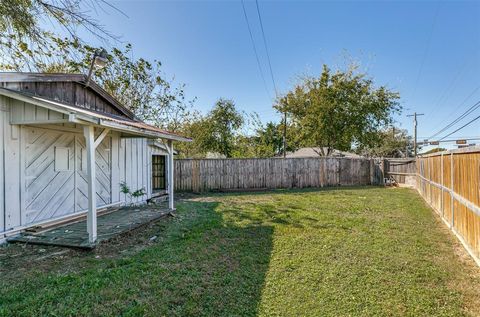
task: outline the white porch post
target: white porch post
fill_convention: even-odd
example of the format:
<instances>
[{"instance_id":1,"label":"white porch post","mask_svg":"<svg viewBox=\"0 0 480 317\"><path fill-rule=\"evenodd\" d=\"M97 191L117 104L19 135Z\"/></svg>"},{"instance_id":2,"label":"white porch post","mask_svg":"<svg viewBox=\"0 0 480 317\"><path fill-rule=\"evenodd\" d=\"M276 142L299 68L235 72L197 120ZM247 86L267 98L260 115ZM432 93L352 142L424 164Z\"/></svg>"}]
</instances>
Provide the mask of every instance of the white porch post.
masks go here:
<instances>
[{"instance_id":1,"label":"white porch post","mask_svg":"<svg viewBox=\"0 0 480 317\"><path fill-rule=\"evenodd\" d=\"M97 221L96 198L96 193L95 158L95 151L94 126L84 126L84 135L86 140L87 160L87 172L88 194L87 192L88 200L87 227L87 229L89 236L89 243L95 243L97 238Z\"/></svg>"},{"instance_id":2,"label":"white porch post","mask_svg":"<svg viewBox=\"0 0 480 317\"><path fill-rule=\"evenodd\" d=\"M95 152L96 148L103 140L107 136L111 129L104 129L99 136L95 140L94 133L94 126L84 126L84 136L86 141L87 159L87 177L88 189L87 193L88 199L87 227L87 231L89 235L89 243L95 243L97 239L97 220L96 187L96 171Z\"/></svg>"},{"instance_id":3,"label":"white porch post","mask_svg":"<svg viewBox=\"0 0 480 317\"><path fill-rule=\"evenodd\" d=\"M169 203L169 207L170 211L175 209L174 204L174 164L173 157L174 155L173 142L172 140L168 140L167 148L168 150L168 187Z\"/></svg>"}]
</instances>

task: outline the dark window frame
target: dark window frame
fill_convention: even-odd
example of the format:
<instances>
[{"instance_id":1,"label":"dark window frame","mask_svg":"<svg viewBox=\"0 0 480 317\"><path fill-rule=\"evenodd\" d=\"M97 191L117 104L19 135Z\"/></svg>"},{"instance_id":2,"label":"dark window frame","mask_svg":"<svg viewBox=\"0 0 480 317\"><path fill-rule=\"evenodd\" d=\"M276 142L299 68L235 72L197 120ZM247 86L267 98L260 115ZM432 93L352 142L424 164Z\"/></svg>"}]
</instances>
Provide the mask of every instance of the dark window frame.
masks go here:
<instances>
[{"instance_id":1,"label":"dark window frame","mask_svg":"<svg viewBox=\"0 0 480 317\"><path fill-rule=\"evenodd\" d=\"M152 191L155 192L166 190L166 178L167 174L166 167L166 156L164 155L152 155Z\"/></svg>"}]
</instances>

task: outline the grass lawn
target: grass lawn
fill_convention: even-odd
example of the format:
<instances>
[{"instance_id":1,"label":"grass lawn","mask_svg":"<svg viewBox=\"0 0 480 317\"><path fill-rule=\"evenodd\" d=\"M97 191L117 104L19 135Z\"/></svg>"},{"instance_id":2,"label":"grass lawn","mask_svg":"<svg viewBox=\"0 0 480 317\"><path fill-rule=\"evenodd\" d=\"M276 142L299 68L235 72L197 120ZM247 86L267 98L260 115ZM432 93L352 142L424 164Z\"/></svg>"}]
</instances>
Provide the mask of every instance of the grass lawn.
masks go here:
<instances>
[{"instance_id":1,"label":"grass lawn","mask_svg":"<svg viewBox=\"0 0 480 317\"><path fill-rule=\"evenodd\" d=\"M213 194L182 199L177 205L177 217L166 219L119 240L102 246L93 252L82 252L14 245L0 248L0 310L0 316L78 315L143 316L418 316L455 316L480 314L480 272L446 228L413 190L365 187L330 190L307 190L236 194Z\"/></svg>"}]
</instances>

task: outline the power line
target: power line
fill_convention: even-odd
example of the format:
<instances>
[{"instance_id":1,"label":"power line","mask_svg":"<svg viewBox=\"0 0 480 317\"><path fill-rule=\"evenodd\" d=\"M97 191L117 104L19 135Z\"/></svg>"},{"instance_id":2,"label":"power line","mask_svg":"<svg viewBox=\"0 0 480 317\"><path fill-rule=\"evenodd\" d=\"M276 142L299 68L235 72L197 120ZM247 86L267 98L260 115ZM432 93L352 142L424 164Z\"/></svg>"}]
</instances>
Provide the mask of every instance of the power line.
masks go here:
<instances>
[{"instance_id":1,"label":"power line","mask_svg":"<svg viewBox=\"0 0 480 317\"><path fill-rule=\"evenodd\" d=\"M265 76L264 76L259 57L258 53L249 21L244 3L244 0L241 0L243 10L245 19L252 44L257 63L261 77L263 81L266 91L270 99L272 99L271 95L269 91L268 86L266 82Z\"/></svg>"},{"instance_id":2,"label":"power line","mask_svg":"<svg viewBox=\"0 0 480 317\"><path fill-rule=\"evenodd\" d=\"M278 97L278 92L274 76L269 52L265 34L259 6L258 0L255 0L258 17L260 23L263 41L266 53L271 77L275 92L277 99ZM286 155L286 151L287 143L286 137L287 133L287 114L286 109L283 114L284 115L283 119L284 123L283 132L283 156L285 159ZM287 102L288 104L288 99Z\"/></svg>"},{"instance_id":3,"label":"power line","mask_svg":"<svg viewBox=\"0 0 480 317\"><path fill-rule=\"evenodd\" d=\"M465 60L461 67L459 67L457 72L455 76L451 78L453 79L452 80L447 87L447 88L443 90L443 93L437 101L436 103L437 107L440 107L447 101L451 94L455 89L464 71L465 71L472 60L466 59ZM439 112L435 111L434 115Z\"/></svg>"},{"instance_id":4,"label":"power line","mask_svg":"<svg viewBox=\"0 0 480 317\"><path fill-rule=\"evenodd\" d=\"M433 35L438 16L439 12L440 5L440 1L437 6L437 9L434 16L432 23L430 32L428 38L427 44L425 48L425 49L417 76L415 82L414 91L412 95L412 100L415 96L417 91L419 81L421 77L426 59L430 50L431 42Z\"/></svg>"},{"instance_id":5,"label":"power line","mask_svg":"<svg viewBox=\"0 0 480 317\"><path fill-rule=\"evenodd\" d=\"M441 124L451 117L452 116L457 113L460 108L473 96L474 96L476 92L480 89L480 85L479 85L456 107L454 109L447 117L438 124ZM434 136L439 134L444 131L444 130L436 133ZM467 111L469 110L468 108Z\"/></svg>"},{"instance_id":6,"label":"power line","mask_svg":"<svg viewBox=\"0 0 480 317\"><path fill-rule=\"evenodd\" d=\"M454 125L460 121L480 107L480 101L479 101L469 108L462 114L437 132L429 138L429 139L433 138L438 135L447 130Z\"/></svg>"},{"instance_id":7,"label":"power line","mask_svg":"<svg viewBox=\"0 0 480 317\"><path fill-rule=\"evenodd\" d=\"M466 127L477 120L480 119L480 115L476 117L459 128L443 137L438 140L440 141L448 137L457 132Z\"/></svg>"},{"instance_id":8,"label":"power line","mask_svg":"<svg viewBox=\"0 0 480 317\"><path fill-rule=\"evenodd\" d=\"M261 16L259 7L258 0L256 0L256 7L259 20L261 28L262 35L267 57L270 73L274 88L276 96L278 97L278 92L276 84L273 73L270 56L268 48L264 30L263 24Z\"/></svg>"}]
</instances>

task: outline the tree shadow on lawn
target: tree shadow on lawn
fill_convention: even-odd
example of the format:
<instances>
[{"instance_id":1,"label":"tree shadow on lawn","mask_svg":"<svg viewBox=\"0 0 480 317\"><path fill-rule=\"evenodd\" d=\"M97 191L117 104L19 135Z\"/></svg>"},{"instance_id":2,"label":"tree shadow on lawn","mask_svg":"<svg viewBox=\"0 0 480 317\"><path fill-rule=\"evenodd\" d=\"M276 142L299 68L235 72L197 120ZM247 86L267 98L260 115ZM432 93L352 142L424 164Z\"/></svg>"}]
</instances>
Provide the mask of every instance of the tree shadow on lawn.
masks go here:
<instances>
[{"instance_id":1,"label":"tree shadow on lawn","mask_svg":"<svg viewBox=\"0 0 480 317\"><path fill-rule=\"evenodd\" d=\"M241 226L225 218L217 209L220 202L205 202L185 201L179 205L178 215L163 226L155 244L131 256L120 258L95 260L90 257L86 260L79 255L77 261L70 259L66 265L78 266L79 270L65 274L51 272L31 275L20 283L9 283L0 287L0 316L23 315L106 315L115 316L122 315L157 316L161 315L176 316L256 316L273 246L273 226L250 224Z\"/></svg>"}]
</instances>

